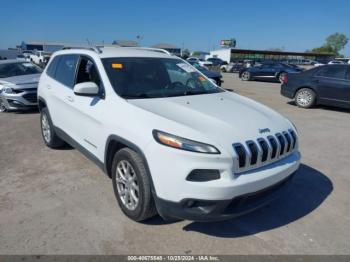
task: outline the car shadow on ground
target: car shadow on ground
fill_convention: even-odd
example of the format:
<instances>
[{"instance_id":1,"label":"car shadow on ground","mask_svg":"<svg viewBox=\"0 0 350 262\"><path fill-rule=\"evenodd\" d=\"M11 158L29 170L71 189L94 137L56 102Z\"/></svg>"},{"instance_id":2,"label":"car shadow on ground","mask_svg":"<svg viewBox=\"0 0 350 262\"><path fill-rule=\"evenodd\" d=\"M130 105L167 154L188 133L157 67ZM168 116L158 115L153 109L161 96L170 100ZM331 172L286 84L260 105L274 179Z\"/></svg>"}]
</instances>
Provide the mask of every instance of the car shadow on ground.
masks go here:
<instances>
[{"instance_id":1,"label":"car shadow on ground","mask_svg":"<svg viewBox=\"0 0 350 262\"><path fill-rule=\"evenodd\" d=\"M193 231L212 236L227 238L236 238L255 234L287 225L309 214L322 204L325 199L330 195L333 189L332 183L328 177L320 172L306 165L301 165L299 169L288 188L281 197L277 199L267 206L256 211L240 217L226 221L207 223L192 222L183 227L183 231Z\"/></svg>"},{"instance_id":2,"label":"car shadow on ground","mask_svg":"<svg viewBox=\"0 0 350 262\"><path fill-rule=\"evenodd\" d=\"M317 105L313 107L306 110L314 109L318 109L331 111L335 111L345 113L350 113L350 109L338 107L322 105ZM296 102L292 100L293 101L288 101L287 104L294 106L298 106L294 103Z\"/></svg>"}]
</instances>

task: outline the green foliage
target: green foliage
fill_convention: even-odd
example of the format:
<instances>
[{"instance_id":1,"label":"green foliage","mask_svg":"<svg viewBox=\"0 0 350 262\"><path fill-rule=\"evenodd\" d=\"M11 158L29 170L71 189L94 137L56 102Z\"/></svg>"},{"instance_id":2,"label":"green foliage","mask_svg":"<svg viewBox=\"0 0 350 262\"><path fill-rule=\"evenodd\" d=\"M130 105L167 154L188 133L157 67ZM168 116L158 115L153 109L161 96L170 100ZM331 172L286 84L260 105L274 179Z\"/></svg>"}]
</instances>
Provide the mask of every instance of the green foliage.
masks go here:
<instances>
[{"instance_id":1,"label":"green foliage","mask_svg":"<svg viewBox=\"0 0 350 262\"><path fill-rule=\"evenodd\" d=\"M324 44L320 47L315 48L311 50L312 52L321 53L333 54L337 56L340 56L339 51L343 49L345 47L349 40L347 36L341 33L334 33L326 38L326 43Z\"/></svg>"}]
</instances>

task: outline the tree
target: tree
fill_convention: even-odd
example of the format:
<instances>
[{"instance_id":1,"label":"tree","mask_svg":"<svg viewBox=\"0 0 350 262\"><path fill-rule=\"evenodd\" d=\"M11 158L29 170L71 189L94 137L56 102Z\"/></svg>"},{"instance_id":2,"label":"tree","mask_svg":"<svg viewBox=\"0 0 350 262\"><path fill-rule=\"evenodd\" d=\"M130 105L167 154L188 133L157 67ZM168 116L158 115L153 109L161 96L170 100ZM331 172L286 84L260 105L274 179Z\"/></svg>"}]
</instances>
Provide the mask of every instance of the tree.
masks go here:
<instances>
[{"instance_id":1,"label":"tree","mask_svg":"<svg viewBox=\"0 0 350 262\"><path fill-rule=\"evenodd\" d=\"M337 56L340 56L339 51L343 49L345 47L349 40L347 36L341 33L334 33L326 38L326 42L320 47L315 48L310 51L320 53L326 53L333 54Z\"/></svg>"},{"instance_id":2,"label":"tree","mask_svg":"<svg viewBox=\"0 0 350 262\"><path fill-rule=\"evenodd\" d=\"M331 47L332 49L338 53L339 53L340 50L344 49L344 48L348 42L349 39L348 38L345 34L340 33L336 33L327 37L326 41L326 45Z\"/></svg>"}]
</instances>

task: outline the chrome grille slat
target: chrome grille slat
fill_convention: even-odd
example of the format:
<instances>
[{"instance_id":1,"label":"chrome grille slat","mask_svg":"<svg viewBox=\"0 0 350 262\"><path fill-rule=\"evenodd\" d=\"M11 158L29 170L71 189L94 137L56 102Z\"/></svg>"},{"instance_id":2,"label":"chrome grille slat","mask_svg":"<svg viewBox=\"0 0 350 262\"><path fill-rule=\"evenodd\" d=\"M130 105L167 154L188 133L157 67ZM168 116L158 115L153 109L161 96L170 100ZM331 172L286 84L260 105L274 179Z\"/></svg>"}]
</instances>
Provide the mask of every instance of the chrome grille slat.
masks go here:
<instances>
[{"instance_id":1,"label":"chrome grille slat","mask_svg":"<svg viewBox=\"0 0 350 262\"><path fill-rule=\"evenodd\" d=\"M294 151L297 146L297 137L295 132L291 128L287 131L279 132L274 135L270 135L266 137L260 137L255 140L249 140L244 143L236 143L232 145L237 156L235 160L237 161L236 170L240 172L246 171L270 163L277 161L279 159L283 158Z\"/></svg>"}]
</instances>

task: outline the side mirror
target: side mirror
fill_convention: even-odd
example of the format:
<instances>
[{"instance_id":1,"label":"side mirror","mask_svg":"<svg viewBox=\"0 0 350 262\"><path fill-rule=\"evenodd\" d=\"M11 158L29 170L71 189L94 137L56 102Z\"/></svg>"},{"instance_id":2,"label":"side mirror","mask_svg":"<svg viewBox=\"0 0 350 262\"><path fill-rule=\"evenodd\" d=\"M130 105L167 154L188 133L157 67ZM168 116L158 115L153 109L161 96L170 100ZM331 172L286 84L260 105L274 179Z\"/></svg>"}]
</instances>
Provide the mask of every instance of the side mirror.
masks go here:
<instances>
[{"instance_id":1,"label":"side mirror","mask_svg":"<svg viewBox=\"0 0 350 262\"><path fill-rule=\"evenodd\" d=\"M74 94L80 96L97 96L99 93L99 88L96 83L92 82L86 82L82 83L79 83L74 86Z\"/></svg>"}]
</instances>

